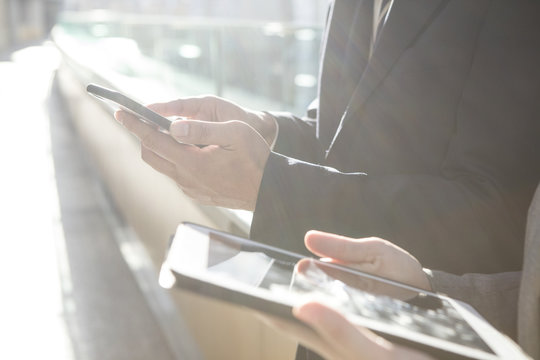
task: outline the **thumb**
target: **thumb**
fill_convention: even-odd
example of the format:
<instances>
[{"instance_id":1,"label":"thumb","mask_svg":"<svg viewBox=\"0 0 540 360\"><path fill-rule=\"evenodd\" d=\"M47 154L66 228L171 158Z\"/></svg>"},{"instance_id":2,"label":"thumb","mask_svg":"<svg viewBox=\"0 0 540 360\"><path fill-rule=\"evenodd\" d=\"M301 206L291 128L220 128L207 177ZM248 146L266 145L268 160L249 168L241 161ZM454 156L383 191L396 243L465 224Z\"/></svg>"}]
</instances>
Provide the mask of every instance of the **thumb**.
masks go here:
<instances>
[{"instance_id":1,"label":"thumb","mask_svg":"<svg viewBox=\"0 0 540 360\"><path fill-rule=\"evenodd\" d=\"M381 240L376 238L354 239L339 235L312 230L306 233L305 238L305 245L311 252L321 257L327 257L341 262L361 264L359 263L371 262L381 255L381 250L382 244Z\"/></svg>"},{"instance_id":2,"label":"thumb","mask_svg":"<svg viewBox=\"0 0 540 360\"><path fill-rule=\"evenodd\" d=\"M169 131L172 137L181 142L190 144L207 145L217 145L225 147L235 143L239 136L241 123L239 121L217 122L212 122L196 120L179 120L172 123Z\"/></svg>"}]
</instances>

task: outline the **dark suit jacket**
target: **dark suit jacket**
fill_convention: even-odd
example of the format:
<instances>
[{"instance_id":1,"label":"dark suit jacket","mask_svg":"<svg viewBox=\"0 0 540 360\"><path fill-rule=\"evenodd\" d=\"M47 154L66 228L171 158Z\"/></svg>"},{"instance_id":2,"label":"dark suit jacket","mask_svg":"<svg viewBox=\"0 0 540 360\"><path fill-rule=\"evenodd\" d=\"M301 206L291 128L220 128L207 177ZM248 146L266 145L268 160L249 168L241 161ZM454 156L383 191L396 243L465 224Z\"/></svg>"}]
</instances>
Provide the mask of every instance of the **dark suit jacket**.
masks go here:
<instances>
[{"instance_id":1,"label":"dark suit jacket","mask_svg":"<svg viewBox=\"0 0 540 360\"><path fill-rule=\"evenodd\" d=\"M511 272L485 275L481 274L467 274L459 276L433 270L431 282L435 291L442 292L471 304L490 322L509 335L518 339L519 343L527 353L536 359L540 358L540 185L537 190L529 211L526 234L523 272Z\"/></svg>"},{"instance_id":2,"label":"dark suit jacket","mask_svg":"<svg viewBox=\"0 0 540 360\"><path fill-rule=\"evenodd\" d=\"M336 0L332 7L323 45L318 111L315 119L301 119L288 114L274 114L279 124L279 138L266 166L253 219L251 238L304 253L303 236L308 229L318 229L356 237L377 236L388 239L410 251L426 266L457 273L510 271L521 269L523 245L522 238L528 204L540 176L540 153L537 142L540 126L540 3L534 0L395 0L372 56L369 52L372 35L372 0Z\"/></svg>"}]
</instances>

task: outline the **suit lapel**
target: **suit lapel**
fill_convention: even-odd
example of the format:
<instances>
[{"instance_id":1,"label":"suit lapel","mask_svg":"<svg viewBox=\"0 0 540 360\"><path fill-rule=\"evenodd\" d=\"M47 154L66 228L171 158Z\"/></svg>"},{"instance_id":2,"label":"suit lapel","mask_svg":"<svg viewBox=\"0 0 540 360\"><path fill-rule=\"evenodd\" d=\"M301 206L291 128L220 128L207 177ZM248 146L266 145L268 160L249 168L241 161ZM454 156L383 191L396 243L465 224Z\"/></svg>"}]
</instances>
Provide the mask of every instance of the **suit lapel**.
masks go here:
<instances>
[{"instance_id":1,"label":"suit lapel","mask_svg":"<svg viewBox=\"0 0 540 360\"><path fill-rule=\"evenodd\" d=\"M363 31L354 39L350 39L354 19L356 6L360 4L363 8L361 22L368 30L371 26L372 0L335 0L330 10L330 21L327 25L326 35L322 45L322 52L324 56L321 62L319 85L319 98L320 102L318 118L324 120L319 122L318 136L325 149L329 145L339 124L343 111L349 100L343 96L342 85L343 73L346 61L347 48L352 45L362 48L362 35L369 41L369 31ZM361 64L358 71L363 71ZM354 86L350 91L354 90Z\"/></svg>"},{"instance_id":2,"label":"suit lapel","mask_svg":"<svg viewBox=\"0 0 540 360\"><path fill-rule=\"evenodd\" d=\"M344 49L346 42L346 28L349 28L351 20L347 16L347 7L349 0L336 0L332 3L329 13L329 20L322 45L322 52L323 56L319 71L320 75L318 92L319 96L319 102L318 119L325 119L318 122L317 135L322 144L326 147L330 142L338 124L336 117L337 105L337 98L335 92L336 81L341 78L342 57L339 51Z\"/></svg>"},{"instance_id":3,"label":"suit lapel","mask_svg":"<svg viewBox=\"0 0 540 360\"><path fill-rule=\"evenodd\" d=\"M440 12L448 1L444 0L395 0L385 26L381 30L379 41L359 82L342 117L329 149L333 146L344 124L352 117L357 117L358 112L389 73L405 50L410 47Z\"/></svg>"}]
</instances>

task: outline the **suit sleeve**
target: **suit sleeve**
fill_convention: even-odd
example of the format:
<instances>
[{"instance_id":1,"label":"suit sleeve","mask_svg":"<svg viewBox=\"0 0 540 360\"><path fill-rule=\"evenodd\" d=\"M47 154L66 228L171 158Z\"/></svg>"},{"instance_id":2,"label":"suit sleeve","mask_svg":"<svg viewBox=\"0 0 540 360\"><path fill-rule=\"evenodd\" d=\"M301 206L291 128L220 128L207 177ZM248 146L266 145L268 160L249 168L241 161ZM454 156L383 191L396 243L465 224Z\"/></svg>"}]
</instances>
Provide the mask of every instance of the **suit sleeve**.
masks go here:
<instances>
[{"instance_id":1,"label":"suit sleeve","mask_svg":"<svg viewBox=\"0 0 540 360\"><path fill-rule=\"evenodd\" d=\"M466 274L459 276L439 271L428 271L431 275L431 283L434 291L446 294L451 297L465 302L473 306L484 318L501 331L515 339L517 330L517 309L519 292L521 280L521 272L511 272L492 274L488 275L484 274Z\"/></svg>"},{"instance_id":2,"label":"suit sleeve","mask_svg":"<svg viewBox=\"0 0 540 360\"><path fill-rule=\"evenodd\" d=\"M415 255L424 266L460 274L471 272L491 273L520 270L523 251L522 242L510 239L519 239L523 231L508 214L503 200L496 186L483 183L481 188L475 183L433 175L407 174L368 175L360 172L346 173L272 152L267 162L259 192L251 230L251 237L258 241L308 255L303 243L304 235L308 230L315 229L355 237L378 236L391 241Z\"/></svg>"},{"instance_id":3,"label":"suit sleeve","mask_svg":"<svg viewBox=\"0 0 540 360\"><path fill-rule=\"evenodd\" d=\"M323 158L323 152L316 136L316 122L312 116L316 116L316 109L308 110L308 114L303 119L286 112L269 112L278 123L279 133L274 146L273 150L278 153L294 158L314 163L320 163Z\"/></svg>"}]
</instances>

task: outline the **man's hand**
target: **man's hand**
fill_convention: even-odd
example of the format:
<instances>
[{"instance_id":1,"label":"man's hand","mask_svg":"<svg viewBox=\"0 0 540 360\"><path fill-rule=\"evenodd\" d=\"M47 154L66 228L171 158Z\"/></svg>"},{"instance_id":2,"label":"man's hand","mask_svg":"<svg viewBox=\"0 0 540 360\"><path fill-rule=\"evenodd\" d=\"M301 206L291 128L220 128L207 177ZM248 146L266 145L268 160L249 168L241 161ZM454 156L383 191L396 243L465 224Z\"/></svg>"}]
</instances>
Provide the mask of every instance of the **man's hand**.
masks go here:
<instances>
[{"instance_id":1,"label":"man's hand","mask_svg":"<svg viewBox=\"0 0 540 360\"><path fill-rule=\"evenodd\" d=\"M256 130L266 141L270 146L274 141L277 134L277 125L274 119L269 115L242 107L230 101L214 96L201 96L175 100L167 103L159 103L148 105L149 108L165 117L174 116L182 116L187 118L213 122L224 122L232 120L237 120L245 122Z\"/></svg>"},{"instance_id":2,"label":"man's hand","mask_svg":"<svg viewBox=\"0 0 540 360\"><path fill-rule=\"evenodd\" d=\"M314 302L307 302L293 309L294 316L310 327L301 326L292 322L261 314L258 315L264 322L277 329L281 334L285 335L318 353L328 360L392 359L427 360L432 357L411 349L391 343L367 329L356 325L350 322L338 311L325 304ZM429 282L418 261L406 251L385 240L376 238L354 239L332 234L315 231L309 231L305 237L305 243L308 249L317 255L324 257L326 261L342 264L367 272L399 281L424 289L430 289Z\"/></svg>"},{"instance_id":3,"label":"man's hand","mask_svg":"<svg viewBox=\"0 0 540 360\"><path fill-rule=\"evenodd\" d=\"M287 335L316 352L328 360L360 360L364 359L401 360L433 360L430 356L402 346L391 343L369 330L350 323L345 317L335 310L325 305L314 302L308 302L293 309L294 316L309 326L310 329L282 320L270 319L265 320L280 330L280 333Z\"/></svg>"},{"instance_id":4,"label":"man's hand","mask_svg":"<svg viewBox=\"0 0 540 360\"><path fill-rule=\"evenodd\" d=\"M123 125L141 140L142 159L156 170L172 178L187 195L203 204L250 210L254 210L265 165L270 152L269 146L260 134L244 122L238 121L213 122L194 120L181 120L173 122L170 129L170 135L161 132L124 111L119 111L114 115ZM200 148L192 144L202 145Z\"/></svg>"},{"instance_id":5,"label":"man's hand","mask_svg":"<svg viewBox=\"0 0 540 360\"><path fill-rule=\"evenodd\" d=\"M311 252L330 261L358 269L362 271L408 284L415 287L427 290L432 290L428 279L417 259L408 252L386 240L375 238L354 239L333 234L316 231L309 231L305 237L305 245Z\"/></svg>"},{"instance_id":6,"label":"man's hand","mask_svg":"<svg viewBox=\"0 0 540 360\"><path fill-rule=\"evenodd\" d=\"M293 322L261 313L255 315L269 326L274 328L284 335L321 355L327 360L369 360L373 359L382 360L433 360L430 356L403 346L397 345L379 336L367 329L350 323L342 314L328 306L317 302L308 302L293 308L293 315L309 327L302 326Z\"/></svg>"}]
</instances>

